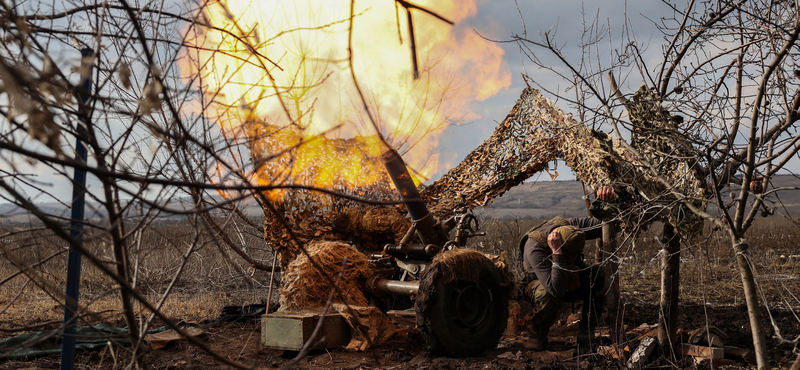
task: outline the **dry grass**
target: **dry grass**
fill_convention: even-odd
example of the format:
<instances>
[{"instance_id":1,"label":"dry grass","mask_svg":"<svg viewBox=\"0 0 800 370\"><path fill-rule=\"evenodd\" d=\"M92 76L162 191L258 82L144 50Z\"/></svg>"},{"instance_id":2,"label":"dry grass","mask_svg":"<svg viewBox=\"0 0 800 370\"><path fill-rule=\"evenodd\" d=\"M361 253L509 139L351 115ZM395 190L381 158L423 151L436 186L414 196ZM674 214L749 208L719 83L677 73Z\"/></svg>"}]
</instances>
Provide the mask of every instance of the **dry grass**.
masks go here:
<instances>
[{"instance_id":1,"label":"dry grass","mask_svg":"<svg viewBox=\"0 0 800 370\"><path fill-rule=\"evenodd\" d=\"M751 247L750 254L757 275L758 285L771 307L800 309L800 258L790 257L800 254L800 228L786 218L773 217L766 219L757 219L746 236ZM684 241L681 253L681 302L705 304L744 304L742 284L737 263L728 236L707 226L701 236L691 241ZM662 225L654 224L650 229L641 231L632 243L630 239L621 244L618 254L620 265L619 270L623 293L628 301L650 304L659 300L660 288L661 245L658 241ZM488 253L506 251L516 278L522 276L516 250L519 237L531 227L539 224L542 220L489 220L482 224L483 229L489 231L489 237L473 239L473 247ZM585 253L587 261L593 261L593 250L588 243Z\"/></svg>"},{"instance_id":2,"label":"dry grass","mask_svg":"<svg viewBox=\"0 0 800 370\"><path fill-rule=\"evenodd\" d=\"M153 304L158 304L174 277L178 276L160 311L169 317L197 321L216 317L224 305L265 302L270 273L251 270L246 262L230 251L226 251L224 256L212 237L200 228L181 223L148 227L139 237L132 237L129 252L132 265L135 271L135 289ZM67 244L47 230L11 230L5 230L6 237L0 239L0 282L0 329L19 328L25 325L39 325L49 328L58 326L63 317L63 306L66 281ZM83 323L90 324L103 321L123 324L118 284L84 257L81 274L80 293ZM108 235L102 229L87 229L84 238L84 247L111 269L116 269ZM257 231L235 233L236 238L251 255L266 262L272 259L271 253ZM150 313L138 303L137 310L144 314ZM0 331L1 338L15 333Z\"/></svg>"},{"instance_id":3,"label":"dry grass","mask_svg":"<svg viewBox=\"0 0 800 370\"><path fill-rule=\"evenodd\" d=\"M252 272L244 261L228 250L229 260L222 256L212 237L191 225L175 224L150 227L142 235L141 248L131 247L131 258L136 268L136 289L154 304L160 300L169 282L178 271L190 246L192 250L172 291L165 301L162 310L169 318L199 321L216 318L224 305L259 303L266 300L269 278L269 272L258 271L251 277L241 275ZM0 328L18 328L23 325L58 326L63 317L63 293L65 285L65 244L52 234L41 230L33 231L19 230L1 240L5 249L0 258ZM800 260L787 257L800 252L800 229L786 219L776 218L759 219L747 235L752 247L752 260L759 277L759 286L771 307L800 309ZM681 301L685 303L743 304L742 285L734 255L724 235L707 227L703 237L683 245L681 257ZM640 233L635 243L625 242L620 250L620 276L626 301L633 303L653 303L658 301L660 281L660 246L655 239L660 228L657 224L651 230ZM122 325L118 288L115 283L84 259L81 281L81 302L92 315L83 316L84 324L105 321ZM539 224L540 220L487 220L481 226L490 236L472 239L470 247L492 254L507 253L508 263L516 277L522 277L517 251L519 237L533 226ZM106 235L96 229L87 231L85 246L113 268L113 257ZM257 258L267 261L271 260L271 254L257 231L237 234L241 245ZM27 266L29 275L19 274L20 266ZM6 331L0 333L0 338L16 333ZM137 306L141 314L149 313Z\"/></svg>"}]
</instances>

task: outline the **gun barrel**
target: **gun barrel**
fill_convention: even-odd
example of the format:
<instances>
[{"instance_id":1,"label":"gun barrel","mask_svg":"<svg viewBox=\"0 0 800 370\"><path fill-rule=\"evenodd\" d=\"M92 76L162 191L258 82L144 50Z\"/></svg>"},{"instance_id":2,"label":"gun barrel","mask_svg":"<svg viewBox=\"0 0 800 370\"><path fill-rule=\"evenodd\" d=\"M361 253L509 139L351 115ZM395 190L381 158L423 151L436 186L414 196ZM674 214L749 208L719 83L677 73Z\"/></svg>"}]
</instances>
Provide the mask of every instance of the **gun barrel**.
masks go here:
<instances>
[{"instance_id":1,"label":"gun barrel","mask_svg":"<svg viewBox=\"0 0 800 370\"><path fill-rule=\"evenodd\" d=\"M425 205L417 188L404 162L398 153L394 149L389 149L381 155L381 159L409 213L409 215L413 221L421 220L431 214Z\"/></svg>"},{"instance_id":2,"label":"gun barrel","mask_svg":"<svg viewBox=\"0 0 800 370\"><path fill-rule=\"evenodd\" d=\"M381 279L376 281L375 288L378 292L402 295L410 295L417 294L419 289L419 281L400 281L385 279Z\"/></svg>"},{"instance_id":3,"label":"gun barrel","mask_svg":"<svg viewBox=\"0 0 800 370\"><path fill-rule=\"evenodd\" d=\"M381 155L381 159L400 196L408 212L412 222L416 224L416 231L423 244L432 244L442 246L445 240L435 228L436 221L427 208L405 164L399 154L394 149L389 149Z\"/></svg>"}]
</instances>

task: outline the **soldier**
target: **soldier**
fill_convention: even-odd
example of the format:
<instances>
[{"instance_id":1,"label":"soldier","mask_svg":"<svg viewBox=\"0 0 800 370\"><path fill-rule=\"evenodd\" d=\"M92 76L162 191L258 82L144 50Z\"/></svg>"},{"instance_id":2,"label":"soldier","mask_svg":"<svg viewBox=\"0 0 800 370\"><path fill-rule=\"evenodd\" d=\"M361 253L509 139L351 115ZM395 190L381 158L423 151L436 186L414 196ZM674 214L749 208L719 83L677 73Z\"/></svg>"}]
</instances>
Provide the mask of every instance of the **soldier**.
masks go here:
<instances>
[{"instance_id":1,"label":"soldier","mask_svg":"<svg viewBox=\"0 0 800 370\"><path fill-rule=\"evenodd\" d=\"M531 323L532 338L525 346L535 351L543 351L547 345L549 329L556 321L559 308L563 302L572 302L583 301L579 328L578 345L587 345L593 335L597 316L601 314L604 301L604 278L599 267L595 265L588 267L583 260L583 250L586 239L596 239L602 236L601 221L595 218L577 218L565 219L557 217L529 231L520 242L520 247L523 253L523 266L529 281L524 289L523 296L533 305L534 313ZM597 199L605 202L614 198L614 194L610 186L604 186L597 190Z\"/></svg>"}]
</instances>

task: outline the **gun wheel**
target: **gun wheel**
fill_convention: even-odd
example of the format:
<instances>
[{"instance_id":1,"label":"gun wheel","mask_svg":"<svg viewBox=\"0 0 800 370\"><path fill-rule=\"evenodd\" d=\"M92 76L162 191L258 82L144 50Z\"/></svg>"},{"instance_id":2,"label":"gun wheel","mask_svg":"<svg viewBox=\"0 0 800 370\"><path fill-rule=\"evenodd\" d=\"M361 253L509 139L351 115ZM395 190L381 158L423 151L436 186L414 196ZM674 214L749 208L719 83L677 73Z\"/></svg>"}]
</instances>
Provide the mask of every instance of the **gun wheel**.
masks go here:
<instances>
[{"instance_id":1,"label":"gun wheel","mask_svg":"<svg viewBox=\"0 0 800 370\"><path fill-rule=\"evenodd\" d=\"M496 347L507 325L508 303L505 291L501 286L501 275L491 261L478 252L462 249L455 249L439 255L421 275L420 289L415 304L417 315L417 324L426 340L435 352L451 356L462 357L479 355L485 351Z\"/></svg>"}]
</instances>

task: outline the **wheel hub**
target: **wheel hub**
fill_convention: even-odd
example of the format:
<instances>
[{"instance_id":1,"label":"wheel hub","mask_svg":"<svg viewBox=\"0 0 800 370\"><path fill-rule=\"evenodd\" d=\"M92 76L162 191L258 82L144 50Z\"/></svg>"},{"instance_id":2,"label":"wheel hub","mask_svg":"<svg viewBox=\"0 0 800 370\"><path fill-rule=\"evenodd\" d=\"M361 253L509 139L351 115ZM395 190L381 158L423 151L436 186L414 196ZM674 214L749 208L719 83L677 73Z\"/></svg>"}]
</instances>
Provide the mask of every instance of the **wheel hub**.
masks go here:
<instances>
[{"instance_id":1,"label":"wheel hub","mask_svg":"<svg viewBox=\"0 0 800 370\"><path fill-rule=\"evenodd\" d=\"M458 331L466 335L479 335L485 330L492 312L491 297L486 290L475 283L461 283L452 293L451 318L453 324Z\"/></svg>"}]
</instances>

